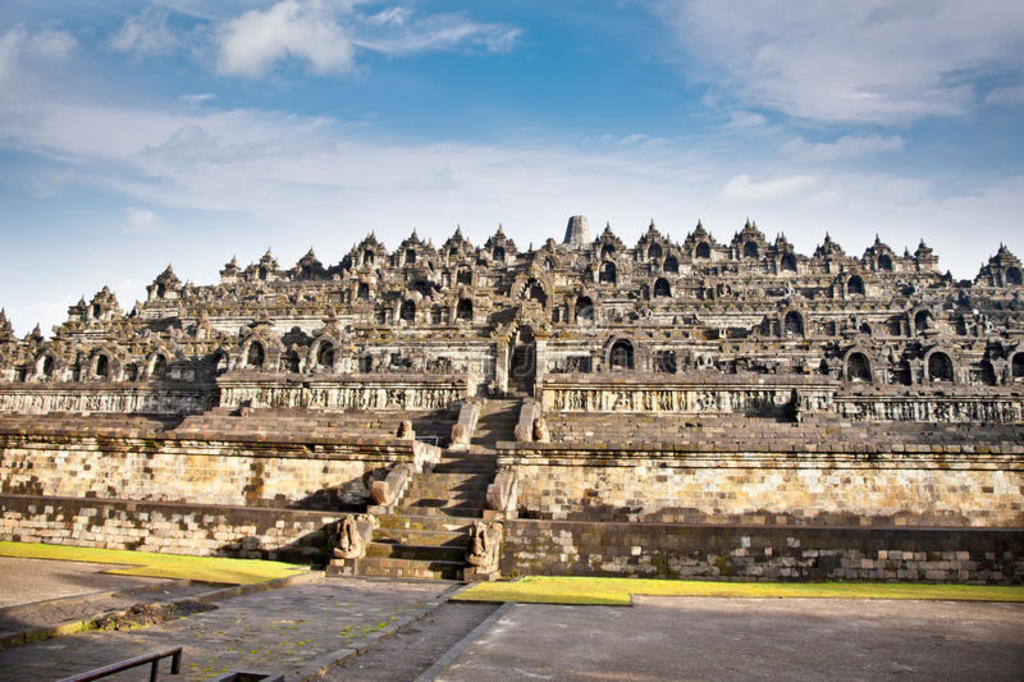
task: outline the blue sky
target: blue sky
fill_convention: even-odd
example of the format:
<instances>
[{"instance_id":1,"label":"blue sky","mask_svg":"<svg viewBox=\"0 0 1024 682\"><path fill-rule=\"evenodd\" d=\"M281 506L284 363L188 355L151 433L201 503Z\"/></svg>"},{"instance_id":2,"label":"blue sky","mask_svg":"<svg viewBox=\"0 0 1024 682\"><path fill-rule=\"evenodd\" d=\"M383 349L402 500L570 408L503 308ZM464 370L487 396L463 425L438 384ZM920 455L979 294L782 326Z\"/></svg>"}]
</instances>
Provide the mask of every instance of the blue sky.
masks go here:
<instances>
[{"instance_id":1,"label":"blue sky","mask_svg":"<svg viewBox=\"0 0 1024 682\"><path fill-rule=\"evenodd\" d=\"M1011 1L874 0L724 2L671 0L467 2L323 0L168 0L153 2L7 0L0 10L0 299L20 335L40 321L45 332L65 318L67 306L109 284L127 310L169 261L182 278L209 284L233 254L246 264L269 248L287 268L312 245L323 262L334 263L371 229L392 248L413 229L441 244L457 225L478 245L502 223L521 247L560 237L568 216L582 212L596 229L608 221L628 243L640 236L650 219L680 242L699 219L723 242L751 216L770 237L781 231L806 254L829 232L850 254L861 254L877 234L897 250L926 239L957 278L971 278L1002 241L1024 256L1024 10Z\"/></svg>"}]
</instances>

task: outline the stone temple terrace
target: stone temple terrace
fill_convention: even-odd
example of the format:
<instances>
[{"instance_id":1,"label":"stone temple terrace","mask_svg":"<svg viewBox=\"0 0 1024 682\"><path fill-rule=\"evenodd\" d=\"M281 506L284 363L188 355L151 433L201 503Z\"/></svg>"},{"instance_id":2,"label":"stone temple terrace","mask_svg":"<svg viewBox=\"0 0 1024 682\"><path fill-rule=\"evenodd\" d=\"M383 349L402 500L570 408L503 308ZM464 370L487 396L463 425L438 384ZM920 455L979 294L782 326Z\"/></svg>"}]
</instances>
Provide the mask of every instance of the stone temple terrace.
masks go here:
<instances>
[{"instance_id":1,"label":"stone temple terrace","mask_svg":"<svg viewBox=\"0 0 1024 682\"><path fill-rule=\"evenodd\" d=\"M0 311L0 539L329 563L335 573L460 579L531 574L883 580L1020 583L1024 575L1024 279L1020 260L1002 245L972 280L954 281L925 242L899 254L877 237L856 256L826 235L811 255L799 254L782 235L771 240L751 221L722 242L700 223L678 242L651 224L636 244L626 245L606 226L594 239L585 217L570 218L563 239L522 251L501 228L476 247L457 230L438 247L414 232L391 251L370 234L333 265L321 262L312 251L284 269L269 251L255 264L226 263L216 284L182 283L169 265L147 288L147 298L125 310L108 287L68 308L68 319L47 338L38 330L18 339Z\"/></svg>"}]
</instances>

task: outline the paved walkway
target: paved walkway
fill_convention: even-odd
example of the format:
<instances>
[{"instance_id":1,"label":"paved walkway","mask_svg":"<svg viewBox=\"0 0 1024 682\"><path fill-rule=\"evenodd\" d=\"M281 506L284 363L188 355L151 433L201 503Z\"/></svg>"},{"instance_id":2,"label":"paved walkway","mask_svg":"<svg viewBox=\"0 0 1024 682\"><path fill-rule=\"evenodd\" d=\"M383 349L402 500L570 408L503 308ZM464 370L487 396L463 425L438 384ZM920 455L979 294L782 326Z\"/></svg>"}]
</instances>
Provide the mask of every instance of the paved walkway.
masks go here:
<instances>
[{"instance_id":1,"label":"paved walkway","mask_svg":"<svg viewBox=\"0 0 1024 682\"><path fill-rule=\"evenodd\" d=\"M171 582L164 579L104 574L103 571L114 569L116 565L80 562L0 557L0 608L39 601L85 594L101 591L120 590Z\"/></svg>"},{"instance_id":2,"label":"paved walkway","mask_svg":"<svg viewBox=\"0 0 1024 682\"><path fill-rule=\"evenodd\" d=\"M953 602L788 599L784 600L639 597L634 608L533 605L514 605L435 679L451 682L507 682L511 680L650 680L673 679L704 680L880 680L1020 680L1024 666L1024 605Z\"/></svg>"},{"instance_id":3,"label":"paved walkway","mask_svg":"<svg viewBox=\"0 0 1024 682\"><path fill-rule=\"evenodd\" d=\"M172 679L204 680L232 669L268 670L293 675L319 656L350 646L355 646L396 621L420 611L451 585L438 583L382 582L335 578L254 593L218 602L219 609L160 625L123 632L88 632L0 651L0 668L4 680L52 680L165 647L184 644L183 677ZM148 679L148 673L141 670L106 679L115 680Z\"/></svg>"}]
</instances>

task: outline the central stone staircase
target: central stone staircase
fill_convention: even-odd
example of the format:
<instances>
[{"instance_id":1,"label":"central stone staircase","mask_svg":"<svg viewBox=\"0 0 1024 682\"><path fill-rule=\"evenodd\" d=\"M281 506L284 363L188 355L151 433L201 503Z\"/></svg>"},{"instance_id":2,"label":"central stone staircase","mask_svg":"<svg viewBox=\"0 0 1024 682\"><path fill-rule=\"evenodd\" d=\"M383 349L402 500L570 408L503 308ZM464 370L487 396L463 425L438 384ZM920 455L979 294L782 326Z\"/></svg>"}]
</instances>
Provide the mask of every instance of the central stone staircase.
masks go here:
<instances>
[{"instance_id":1,"label":"central stone staircase","mask_svg":"<svg viewBox=\"0 0 1024 682\"><path fill-rule=\"evenodd\" d=\"M497 441L513 440L520 400L488 400L482 407L469 450L464 452L445 451L440 462L429 472L415 474L406 493L390 514L377 516L380 525L374 532L365 557L358 560L358 573L367 576L460 580L467 565L465 560L473 522L482 518L486 503L486 489L495 477L497 455L493 448Z\"/></svg>"}]
</instances>

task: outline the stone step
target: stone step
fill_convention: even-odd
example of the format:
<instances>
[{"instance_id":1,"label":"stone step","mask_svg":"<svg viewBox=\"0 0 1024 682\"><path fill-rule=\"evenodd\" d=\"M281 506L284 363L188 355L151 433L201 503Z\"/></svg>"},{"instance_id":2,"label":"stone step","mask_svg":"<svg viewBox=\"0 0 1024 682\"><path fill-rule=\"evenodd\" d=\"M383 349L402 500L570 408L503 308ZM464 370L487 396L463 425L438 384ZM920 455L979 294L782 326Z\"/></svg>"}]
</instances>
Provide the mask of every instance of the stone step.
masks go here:
<instances>
[{"instance_id":1,"label":"stone step","mask_svg":"<svg viewBox=\"0 0 1024 682\"><path fill-rule=\"evenodd\" d=\"M370 543L367 547L367 557L380 558L392 558L422 561L464 562L467 550L465 546L419 545L377 542Z\"/></svg>"},{"instance_id":2,"label":"stone step","mask_svg":"<svg viewBox=\"0 0 1024 682\"><path fill-rule=\"evenodd\" d=\"M426 483L446 486L450 488L469 487L485 484L487 477L481 472L437 472L433 471L414 476L412 483L417 484Z\"/></svg>"},{"instance_id":3,"label":"stone step","mask_svg":"<svg viewBox=\"0 0 1024 682\"><path fill-rule=\"evenodd\" d=\"M425 545L459 547L465 550L469 543L468 528L453 531L443 530L418 530L399 528L378 528L374 531L373 542L414 545Z\"/></svg>"},{"instance_id":4,"label":"stone step","mask_svg":"<svg viewBox=\"0 0 1024 682\"><path fill-rule=\"evenodd\" d=\"M458 504L475 502L482 503L486 498L486 494L474 492L468 493L464 492L441 490L428 490L418 489L409 491L400 503L408 505L418 500L424 501L424 506L442 506L446 504L451 507Z\"/></svg>"},{"instance_id":5,"label":"stone step","mask_svg":"<svg viewBox=\"0 0 1024 682\"><path fill-rule=\"evenodd\" d=\"M443 580L461 580L466 563L462 561L445 561L441 560L429 561L384 557L364 557L359 562L359 573L364 576Z\"/></svg>"},{"instance_id":6,"label":"stone step","mask_svg":"<svg viewBox=\"0 0 1024 682\"><path fill-rule=\"evenodd\" d=\"M484 506L485 497L473 496L469 497L454 495L450 495L445 492L436 496L407 496L402 500L401 505L405 507L444 508L451 508L480 507Z\"/></svg>"},{"instance_id":7,"label":"stone step","mask_svg":"<svg viewBox=\"0 0 1024 682\"><path fill-rule=\"evenodd\" d=\"M411 496L415 493L424 494L429 493L435 496L446 495L476 495L485 496L489 482L469 483L454 486L446 485L442 482L432 481L414 481L409 487L407 495ZM483 478L493 478L488 476Z\"/></svg>"},{"instance_id":8,"label":"stone step","mask_svg":"<svg viewBox=\"0 0 1024 682\"><path fill-rule=\"evenodd\" d=\"M459 517L472 518L482 518L484 507L480 506L465 507L459 506L452 507L444 506L437 506L423 505L414 503L406 506L403 506L396 510L399 513L406 513L410 515Z\"/></svg>"},{"instance_id":9,"label":"stone step","mask_svg":"<svg viewBox=\"0 0 1024 682\"><path fill-rule=\"evenodd\" d=\"M473 519L461 517L448 517L436 515L410 514L386 514L378 517L379 527L376 532L386 529L443 532L457 532L468 533L472 526Z\"/></svg>"},{"instance_id":10,"label":"stone step","mask_svg":"<svg viewBox=\"0 0 1024 682\"><path fill-rule=\"evenodd\" d=\"M433 471L437 473L471 473L488 474L493 476L496 470L496 465L491 465L456 463L454 464L439 464L434 466Z\"/></svg>"}]
</instances>

